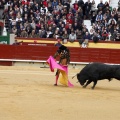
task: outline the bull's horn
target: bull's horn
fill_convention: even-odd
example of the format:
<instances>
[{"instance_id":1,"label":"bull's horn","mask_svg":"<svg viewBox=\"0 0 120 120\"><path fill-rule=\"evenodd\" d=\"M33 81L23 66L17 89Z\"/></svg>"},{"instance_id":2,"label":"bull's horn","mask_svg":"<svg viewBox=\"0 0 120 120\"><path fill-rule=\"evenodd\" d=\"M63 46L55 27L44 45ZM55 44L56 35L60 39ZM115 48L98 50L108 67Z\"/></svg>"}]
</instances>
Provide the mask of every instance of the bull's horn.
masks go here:
<instances>
[{"instance_id":1,"label":"bull's horn","mask_svg":"<svg viewBox=\"0 0 120 120\"><path fill-rule=\"evenodd\" d=\"M72 79L77 75L76 73L76 75L72 77Z\"/></svg>"}]
</instances>

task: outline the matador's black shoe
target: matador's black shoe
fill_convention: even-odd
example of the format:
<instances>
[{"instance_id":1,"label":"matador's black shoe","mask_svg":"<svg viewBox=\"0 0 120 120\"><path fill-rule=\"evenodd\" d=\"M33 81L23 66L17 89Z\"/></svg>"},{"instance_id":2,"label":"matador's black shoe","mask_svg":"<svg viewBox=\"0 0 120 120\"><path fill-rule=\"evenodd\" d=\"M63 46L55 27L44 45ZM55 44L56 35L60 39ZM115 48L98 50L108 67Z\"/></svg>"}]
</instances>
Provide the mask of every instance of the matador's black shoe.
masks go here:
<instances>
[{"instance_id":1,"label":"matador's black shoe","mask_svg":"<svg viewBox=\"0 0 120 120\"><path fill-rule=\"evenodd\" d=\"M57 84L54 84L54 86L57 86Z\"/></svg>"}]
</instances>

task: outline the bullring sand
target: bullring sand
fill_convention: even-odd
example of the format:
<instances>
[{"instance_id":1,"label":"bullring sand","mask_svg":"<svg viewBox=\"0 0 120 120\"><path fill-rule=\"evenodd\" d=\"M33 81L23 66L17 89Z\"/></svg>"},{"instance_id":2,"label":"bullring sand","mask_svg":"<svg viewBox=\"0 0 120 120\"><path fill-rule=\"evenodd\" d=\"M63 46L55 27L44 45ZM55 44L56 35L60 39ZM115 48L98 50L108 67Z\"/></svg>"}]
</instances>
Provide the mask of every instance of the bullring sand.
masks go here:
<instances>
[{"instance_id":1,"label":"bullring sand","mask_svg":"<svg viewBox=\"0 0 120 120\"><path fill-rule=\"evenodd\" d=\"M74 84L74 87L72 88L65 87L59 84L58 86L53 86L55 77L55 73L50 72L49 68L43 68L15 66L8 67L6 66L0 66L0 120L120 120L120 81L114 79L110 82L108 82L108 80L99 81L94 91L89 88L93 85L91 84L85 89L80 86L77 82L77 78L72 79L72 76L79 72L80 71L79 69L75 69L69 68L69 77L70 81Z\"/></svg>"}]
</instances>

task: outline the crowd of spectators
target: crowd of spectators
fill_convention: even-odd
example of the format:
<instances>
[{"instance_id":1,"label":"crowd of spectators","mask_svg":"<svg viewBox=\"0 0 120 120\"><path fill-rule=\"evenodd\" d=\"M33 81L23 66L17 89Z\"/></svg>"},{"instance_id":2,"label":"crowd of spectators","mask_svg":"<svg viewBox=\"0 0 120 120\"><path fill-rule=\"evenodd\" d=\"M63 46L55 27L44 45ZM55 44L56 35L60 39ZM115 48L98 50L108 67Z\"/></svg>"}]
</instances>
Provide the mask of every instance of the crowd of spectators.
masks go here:
<instances>
[{"instance_id":1,"label":"crowd of spectators","mask_svg":"<svg viewBox=\"0 0 120 120\"><path fill-rule=\"evenodd\" d=\"M85 39L92 40L96 42L99 40L105 40L120 41L120 0L118 0L118 9L116 8L111 8L111 7L107 1L103 4L103 1L101 0L99 4L97 6L94 0L85 2L82 0L75 0L75 4L74 2L71 6L71 0L1 0L0 3L0 8L4 7L3 18L6 22L6 26L7 30L11 33L14 33L17 37L21 37L42 38L56 38L54 39L60 38L63 40L70 40L68 41L73 42L77 39L81 44ZM83 20L87 20L91 20L92 29L89 31L86 25L85 26Z\"/></svg>"}]
</instances>

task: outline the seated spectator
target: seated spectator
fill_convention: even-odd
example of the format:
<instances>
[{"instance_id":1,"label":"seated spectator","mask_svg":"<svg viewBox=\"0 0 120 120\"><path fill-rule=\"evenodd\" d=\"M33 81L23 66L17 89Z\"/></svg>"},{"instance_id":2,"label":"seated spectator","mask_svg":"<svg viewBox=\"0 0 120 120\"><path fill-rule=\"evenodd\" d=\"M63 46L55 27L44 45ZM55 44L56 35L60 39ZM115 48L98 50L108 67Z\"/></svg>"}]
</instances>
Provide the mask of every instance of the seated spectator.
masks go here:
<instances>
[{"instance_id":1,"label":"seated spectator","mask_svg":"<svg viewBox=\"0 0 120 120\"><path fill-rule=\"evenodd\" d=\"M117 35L116 36L115 41L120 41L120 32L117 31Z\"/></svg>"},{"instance_id":2,"label":"seated spectator","mask_svg":"<svg viewBox=\"0 0 120 120\"><path fill-rule=\"evenodd\" d=\"M88 48L88 40L87 39L83 41L81 45L81 48Z\"/></svg>"},{"instance_id":3,"label":"seated spectator","mask_svg":"<svg viewBox=\"0 0 120 120\"><path fill-rule=\"evenodd\" d=\"M99 22L97 21L102 21L103 19L102 11L100 11L96 17L96 21Z\"/></svg>"},{"instance_id":4,"label":"seated spectator","mask_svg":"<svg viewBox=\"0 0 120 120\"><path fill-rule=\"evenodd\" d=\"M63 8L63 6L61 2L59 2L57 8L60 12Z\"/></svg>"},{"instance_id":5,"label":"seated spectator","mask_svg":"<svg viewBox=\"0 0 120 120\"><path fill-rule=\"evenodd\" d=\"M20 13L18 13L16 18L16 22L21 21L22 21L22 17L21 17Z\"/></svg>"},{"instance_id":6,"label":"seated spectator","mask_svg":"<svg viewBox=\"0 0 120 120\"><path fill-rule=\"evenodd\" d=\"M86 26L86 25L83 24L82 33L83 35L87 34L85 33L89 31L88 30Z\"/></svg>"},{"instance_id":7,"label":"seated spectator","mask_svg":"<svg viewBox=\"0 0 120 120\"><path fill-rule=\"evenodd\" d=\"M98 34L95 32L93 32L92 38L91 38L95 44L96 43L100 40L99 39Z\"/></svg>"},{"instance_id":8,"label":"seated spectator","mask_svg":"<svg viewBox=\"0 0 120 120\"><path fill-rule=\"evenodd\" d=\"M17 30L16 26L13 26L11 32L12 33L16 35L17 34Z\"/></svg>"},{"instance_id":9,"label":"seated spectator","mask_svg":"<svg viewBox=\"0 0 120 120\"><path fill-rule=\"evenodd\" d=\"M76 21L73 25L74 32L75 31L78 29L79 29L79 27L77 22Z\"/></svg>"},{"instance_id":10,"label":"seated spectator","mask_svg":"<svg viewBox=\"0 0 120 120\"><path fill-rule=\"evenodd\" d=\"M48 25L53 25L55 23L53 17L51 15L50 18L47 22Z\"/></svg>"},{"instance_id":11,"label":"seated spectator","mask_svg":"<svg viewBox=\"0 0 120 120\"><path fill-rule=\"evenodd\" d=\"M73 29L72 24L69 24L68 28L66 29L68 34L70 34L72 30Z\"/></svg>"},{"instance_id":12,"label":"seated spectator","mask_svg":"<svg viewBox=\"0 0 120 120\"><path fill-rule=\"evenodd\" d=\"M61 44L61 40L58 38L57 42L55 42L55 46L59 47L63 44Z\"/></svg>"},{"instance_id":13,"label":"seated spectator","mask_svg":"<svg viewBox=\"0 0 120 120\"><path fill-rule=\"evenodd\" d=\"M23 41L19 42L16 40L15 41L13 44L14 45L22 45Z\"/></svg>"},{"instance_id":14,"label":"seated spectator","mask_svg":"<svg viewBox=\"0 0 120 120\"><path fill-rule=\"evenodd\" d=\"M75 3L73 3L73 7L75 11L77 11L79 7L78 5L78 1L76 0L75 1Z\"/></svg>"},{"instance_id":15,"label":"seated spectator","mask_svg":"<svg viewBox=\"0 0 120 120\"><path fill-rule=\"evenodd\" d=\"M46 37L49 38L53 38L53 36L52 27L49 27L46 33L47 33Z\"/></svg>"},{"instance_id":16,"label":"seated spectator","mask_svg":"<svg viewBox=\"0 0 120 120\"><path fill-rule=\"evenodd\" d=\"M81 8L79 8L74 15L77 15L75 16L76 18L76 19L83 22L84 17L83 13L83 9Z\"/></svg>"},{"instance_id":17,"label":"seated spectator","mask_svg":"<svg viewBox=\"0 0 120 120\"><path fill-rule=\"evenodd\" d=\"M110 10L110 7L108 2L106 1L103 8L103 14L108 10Z\"/></svg>"},{"instance_id":18,"label":"seated spectator","mask_svg":"<svg viewBox=\"0 0 120 120\"><path fill-rule=\"evenodd\" d=\"M84 1L82 0L78 0L78 6L81 7L82 11L84 7Z\"/></svg>"},{"instance_id":19,"label":"seated spectator","mask_svg":"<svg viewBox=\"0 0 120 120\"><path fill-rule=\"evenodd\" d=\"M102 34L100 29L99 28L96 32L99 39L100 40L104 39L102 38Z\"/></svg>"},{"instance_id":20,"label":"seated spectator","mask_svg":"<svg viewBox=\"0 0 120 120\"><path fill-rule=\"evenodd\" d=\"M69 42L73 42L72 43L76 40L76 33L73 32L75 31L71 31L71 34L69 34Z\"/></svg>"},{"instance_id":21,"label":"seated spectator","mask_svg":"<svg viewBox=\"0 0 120 120\"><path fill-rule=\"evenodd\" d=\"M111 17L108 22L109 25L114 23L115 25L117 22L114 17L114 14L112 14Z\"/></svg>"},{"instance_id":22,"label":"seated spectator","mask_svg":"<svg viewBox=\"0 0 120 120\"><path fill-rule=\"evenodd\" d=\"M89 31L90 35L91 39L92 38L94 33L94 29L90 29L90 33Z\"/></svg>"},{"instance_id":23,"label":"seated spectator","mask_svg":"<svg viewBox=\"0 0 120 120\"><path fill-rule=\"evenodd\" d=\"M29 38L37 38L38 37L35 30L33 29L31 33L30 35L29 33Z\"/></svg>"},{"instance_id":24,"label":"seated spectator","mask_svg":"<svg viewBox=\"0 0 120 120\"><path fill-rule=\"evenodd\" d=\"M90 14L91 8L91 4L90 0L87 0L87 3L86 1L84 6L85 12L85 17L83 18L87 19L90 19Z\"/></svg>"},{"instance_id":25,"label":"seated spectator","mask_svg":"<svg viewBox=\"0 0 120 120\"><path fill-rule=\"evenodd\" d=\"M110 39L111 41L115 41L116 40L117 32L115 29L114 32L111 34Z\"/></svg>"},{"instance_id":26,"label":"seated spectator","mask_svg":"<svg viewBox=\"0 0 120 120\"><path fill-rule=\"evenodd\" d=\"M24 37L27 38L28 37L28 33L25 31L25 27L24 29L22 29L20 37Z\"/></svg>"},{"instance_id":27,"label":"seated spectator","mask_svg":"<svg viewBox=\"0 0 120 120\"><path fill-rule=\"evenodd\" d=\"M58 38L60 37L59 32L59 28L56 28L54 35L53 33L53 38L57 39Z\"/></svg>"},{"instance_id":28,"label":"seated spectator","mask_svg":"<svg viewBox=\"0 0 120 120\"><path fill-rule=\"evenodd\" d=\"M62 37L63 40L68 40L69 38L69 34L68 36L67 30L65 30Z\"/></svg>"},{"instance_id":29,"label":"seated spectator","mask_svg":"<svg viewBox=\"0 0 120 120\"><path fill-rule=\"evenodd\" d=\"M95 0L92 0L91 5L91 15L92 15L94 11L95 14L96 10L96 5Z\"/></svg>"},{"instance_id":30,"label":"seated spectator","mask_svg":"<svg viewBox=\"0 0 120 120\"><path fill-rule=\"evenodd\" d=\"M0 11L1 9L4 10L4 6L3 1L0 1Z\"/></svg>"},{"instance_id":31,"label":"seated spectator","mask_svg":"<svg viewBox=\"0 0 120 120\"><path fill-rule=\"evenodd\" d=\"M103 10L104 7L103 0L100 0L100 2L97 6L98 10L98 12Z\"/></svg>"},{"instance_id":32,"label":"seated spectator","mask_svg":"<svg viewBox=\"0 0 120 120\"><path fill-rule=\"evenodd\" d=\"M82 31L78 30L76 32L76 37L79 43L79 44L83 44L81 43L85 40L83 40L83 36Z\"/></svg>"},{"instance_id":33,"label":"seated spectator","mask_svg":"<svg viewBox=\"0 0 120 120\"><path fill-rule=\"evenodd\" d=\"M52 13L53 9L51 2L48 2L48 7L47 7L49 12Z\"/></svg>"},{"instance_id":34,"label":"seated spectator","mask_svg":"<svg viewBox=\"0 0 120 120\"><path fill-rule=\"evenodd\" d=\"M55 0L53 0L52 5L53 10L55 8L57 8L58 4L59 3Z\"/></svg>"},{"instance_id":35,"label":"seated spectator","mask_svg":"<svg viewBox=\"0 0 120 120\"><path fill-rule=\"evenodd\" d=\"M73 20L71 16L68 16L67 22L70 24L73 24Z\"/></svg>"},{"instance_id":36,"label":"seated spectator","mask_svg":"<svg viewBox=\"0 0 120 120\"><path fill-rule=\"evenodd\" d=\"M89 32L86 32L84 36L83 37L84 40L89 40L87 41L91 40L91 38Z\"/></svg>"},{"instance_id":37,"label":"seated spectator","mask_svg":"<svg viewBox=\"0 0 120 120\"><path fill-rule=\"evenodd\" d=\"M42 38L46 38L46 32L44 28L45 27L41 27L41 30L39 30L39 34L40 36L38 37Z\"/></svg>"},{"instance_id":38,"label":"seated spectator","mask_svg":"<svg viewBox=\"0 0 120 120\"><path fill-rule=\"evenodd\" d=\"M66 19L70 18L68 17L73 17L73 14L71 9L70 9L66 16Z\"/></svg>"},{"instance_id":39,"label":"seated spectator","mask_svg":"<svg viewBox=\"0 0 120 120\"><path fill-rule=\"evenodd\" d=\"M109 35L106 29L105 28L102 34L102 40L108 40L108 35Z\"/></svg>"},{"instance_id":40,"label":"seated spectator","mask_svg":"<svg viewBox=\"0 0 120 120\"><path fill-rule=\"evenodd\" d=\"M36 24L34 19L33 19L30 25L31 25L32 29L35 29L36 28Z\"/></svg>"},{"instance_id":41,"label":"seated spectator","mask_svg":"<svg viewBox=\"0 0 120 120\"><path fill-rule=\"evenodd\" d=\"M96 15L94 11L91 16L91 24L92 26L94 22L95 24L96 19Z\"/></svg>"}]
</instances>

